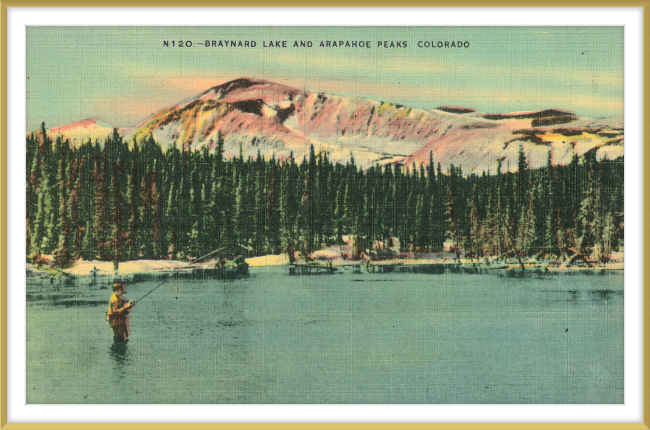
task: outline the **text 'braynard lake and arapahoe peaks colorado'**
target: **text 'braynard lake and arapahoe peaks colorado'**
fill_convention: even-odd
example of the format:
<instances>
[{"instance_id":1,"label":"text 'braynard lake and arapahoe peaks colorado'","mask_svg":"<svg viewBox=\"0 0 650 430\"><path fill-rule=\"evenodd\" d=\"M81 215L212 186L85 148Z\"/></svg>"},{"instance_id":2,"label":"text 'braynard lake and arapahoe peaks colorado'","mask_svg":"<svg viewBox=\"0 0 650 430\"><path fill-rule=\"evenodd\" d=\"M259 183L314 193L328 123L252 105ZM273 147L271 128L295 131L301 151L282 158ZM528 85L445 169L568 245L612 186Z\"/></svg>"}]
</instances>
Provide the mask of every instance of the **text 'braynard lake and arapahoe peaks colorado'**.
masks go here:
<instances>
[{"instance_id":1,"label":"text 'braynard lake and arapahoe peaks colorado'","mask_svg":"<svg viewBox=\"0 0 650 430\"><path fill-rule=\"evenodd\" d=\"M409 48L409 41L405 40L395 41L381 40L374 43L368 40L324 40L326 41L298 40L291 41L283 40L262 40L260 44L257 40L226 40L204 39L206 40L197 42L190 40L163 40L162 45L166 47L190 48L194 47L217 48L318 48L363 48L367 49L376 48ZM426 41L420 40L410 44L420 48L470 48L470 41L451 40Z\"/></svg>"}]
</instances>

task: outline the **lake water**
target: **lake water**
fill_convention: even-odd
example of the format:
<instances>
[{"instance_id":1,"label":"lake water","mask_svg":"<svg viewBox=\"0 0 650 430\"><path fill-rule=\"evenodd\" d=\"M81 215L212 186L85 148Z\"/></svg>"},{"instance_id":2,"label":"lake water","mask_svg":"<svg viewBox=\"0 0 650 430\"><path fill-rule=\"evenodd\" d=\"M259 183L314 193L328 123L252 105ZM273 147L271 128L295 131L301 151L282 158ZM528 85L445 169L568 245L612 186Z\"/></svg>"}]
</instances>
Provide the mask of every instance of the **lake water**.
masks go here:
<instances>
[{"instance_id":1,"label":"lake water","mask_svg":"<svg viewBox=\"0 0 650 430\"><path fill-rule=\"evenodd\" d=\"M131 341L123 348L115 347L104 315L112 290L86 284L27 285L27 403L623 403L623 274L567 274L513 278L487 274L391 274L351 273L317 276L288 276L282 267L252 268L250 278L232 281L173 279L140 302L131 315ZM129 283L127 298L136 300L160 281Z\"/></svg>"}]
</instances>

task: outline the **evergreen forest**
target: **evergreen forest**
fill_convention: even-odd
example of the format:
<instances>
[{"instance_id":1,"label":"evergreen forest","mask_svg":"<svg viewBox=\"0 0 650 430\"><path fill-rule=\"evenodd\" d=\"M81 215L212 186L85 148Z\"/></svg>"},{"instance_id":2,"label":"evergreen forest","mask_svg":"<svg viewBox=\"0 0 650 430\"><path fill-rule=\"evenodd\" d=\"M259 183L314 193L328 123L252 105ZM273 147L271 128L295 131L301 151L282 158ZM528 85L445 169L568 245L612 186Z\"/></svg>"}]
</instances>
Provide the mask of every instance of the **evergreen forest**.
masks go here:
<instances>
[{"instance_id":1,"label":"evergreen forest","mask_svg":"<svg viewBox=\"0 0 650 430\"><path fill-rule=\"evenodd\" d=\"M124 261L129 260L197 257L224 246L230 254L249 256L298 251L305 255L329 245L342 244L344 236L354 238L354 259L364 252L393 249L398 242L400 254L451 251L466 258L510 256L545 256L558 259L569 251L605 262L623 246L624 175L623 159L597 161L595 149L573 159L569 165L554 165L550 154L545 168L530 170L526 155L520 147L517 166L505 166L499 161L496 171L479 174L463 172L462 166L451 166L444 171L432 156L425 165L386 164L360 169L352 157L346 164L332 163L325 152L315 153L313 146L305 159L224 157L224 139L213 142L214 150L192 150L174 145L164 150L151 138L126 143L116 130L102 142L89 140L76 148L60 137L52 140L43 124L40 132L28 134L26 144L26 228L28 261L36 261L42 255L53 255L55 266L68 267L75 259Z\"/></svg>"}]
</instances>

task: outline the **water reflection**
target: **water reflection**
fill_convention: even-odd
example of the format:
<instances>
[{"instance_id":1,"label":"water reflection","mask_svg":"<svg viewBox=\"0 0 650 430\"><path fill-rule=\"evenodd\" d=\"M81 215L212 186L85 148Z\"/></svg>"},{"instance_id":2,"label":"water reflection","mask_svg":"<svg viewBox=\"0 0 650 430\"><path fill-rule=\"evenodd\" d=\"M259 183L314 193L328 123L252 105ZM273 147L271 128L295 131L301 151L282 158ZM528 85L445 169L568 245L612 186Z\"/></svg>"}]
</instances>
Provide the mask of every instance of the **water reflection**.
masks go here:
<instances>
[{"instance_id":1,"label":"water reflection","mask_svg":"<svg viewBox=\"0 0 650 430\"><path fill-rule=\"evenodd\" d=\"M115 365L114 367L115 371L123 373L126 365L130 364L129 353L126 343L121 343L116 342L111 345L109 352L111 359L114 360Z\"/></svg>"}]
</instances>

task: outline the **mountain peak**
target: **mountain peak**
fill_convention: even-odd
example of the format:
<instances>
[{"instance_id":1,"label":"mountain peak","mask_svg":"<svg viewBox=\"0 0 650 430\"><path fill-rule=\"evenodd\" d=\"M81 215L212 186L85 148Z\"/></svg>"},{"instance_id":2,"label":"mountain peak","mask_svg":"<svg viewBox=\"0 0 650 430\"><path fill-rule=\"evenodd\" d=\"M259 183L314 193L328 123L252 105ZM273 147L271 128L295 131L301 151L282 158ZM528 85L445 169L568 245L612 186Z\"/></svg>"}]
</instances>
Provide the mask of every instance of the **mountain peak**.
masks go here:
<instances>
[{"instance_id":1,"label":"mountain peak","mask_svg":"<svg viewBox=\"0 0 650 430\"><path fill-rule=\"evenodd\" d=\"M112 130L113 126L109 123L99 117L90 117L74 123L53 128L49 131L53 134L64 134L71 131L75 130L84 129L101 129L106 128Z\"/></svg>"},{"instance_id":2,"label":"mountain peak","mask_svg":"<svg viewBox=\"0 0 650 430\"><path fill-rule=\"evenodd\" d=\"M241 77L224 83L211 88L208 91L220 92L224 94L240 89L244 89L249 88L255 85L266 84L272 83L269 81L263 80L245 77Z\"/></svg>"},{"instance_id":3,"label":"mountain peak","mask_svg":"<svg viewBox=\"0 0 650 430\"><path fill-rule=\"evenodd\" d=\"M299 89L282 84L266 80L254 78L242 77L224 83L213 87L202 93L195 98L203 101L208 100L221 100L229 102L234 102L248 100L264 100L282 98L286 98L293 99L294 96L301 93Z\"/></svg>"},{"instance_id":4,"label":"mountain peak","mask_svg":"<svg viewBox=\"0 0 650 430\"><path fill-rule=\"evenodd\" d=\"M408 165L428 162L431 156L444 167L461 164L468 172L495 171L498 158L516 166L520 146L530 158L532 167L546 166L550 150L554 164L570 163L573 156L596 150L598 158L615 158L623 155L624 133L621 120L581 120L572 112L560 109L549 109L504 113L483 113L471 108L454 105L445 105L429 111L356 97L330 96L263 79L241 77L216 85L197 95L154 113L135 128L121 130L127 142L152 137L164 147L175 144L194 150L205 147L214 151L217 140L223 139L225 156L236 156L242 151L245 156L256 157L258 152L265 156L275 155L277 159L308 156L312 144L317 151L327 151L329 159L346 163L353 152L356 164L363 167L396 162ZM61 134L78 142L105 138L112 133L112 126L97 118L89 118L77 123L50 130L54 134Z\"/></svg>"}]
</instances>

